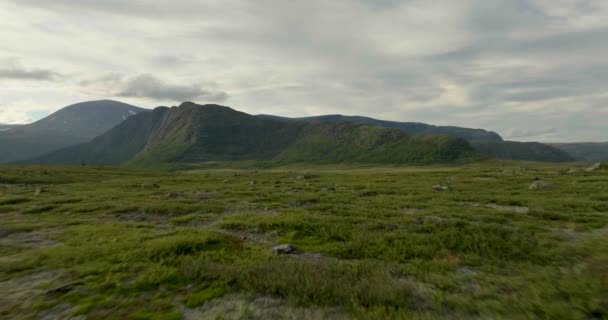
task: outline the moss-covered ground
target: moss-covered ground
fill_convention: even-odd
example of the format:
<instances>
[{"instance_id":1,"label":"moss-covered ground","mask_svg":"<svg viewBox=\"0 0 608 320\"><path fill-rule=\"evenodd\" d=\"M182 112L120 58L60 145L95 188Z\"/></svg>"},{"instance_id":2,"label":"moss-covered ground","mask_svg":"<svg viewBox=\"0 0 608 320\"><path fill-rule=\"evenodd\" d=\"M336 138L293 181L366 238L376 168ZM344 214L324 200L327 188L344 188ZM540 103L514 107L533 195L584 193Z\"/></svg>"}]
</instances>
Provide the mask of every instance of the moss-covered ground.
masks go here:
<instances>
[{"instance_id":1,"label":"moss-covered ground","mask_svg":"<svg viewBox=\"0 0 608 320\"><path fill-rule=\"evenodd\" d=\"M406 167L298 166L259 170L215 169L174 172L121 168L0 166L0 318L5 319L341 319L605 319L608 315L608 171L566 173L568 168L585 166L510 162L486 162L456 167ZM300 254L278 255L270 249L278 244L292 244ZM529 190L536 177L553 184L546 190ZM432 189L436 184L448 186L446 192Z\"/></svg>"}]
</instances>

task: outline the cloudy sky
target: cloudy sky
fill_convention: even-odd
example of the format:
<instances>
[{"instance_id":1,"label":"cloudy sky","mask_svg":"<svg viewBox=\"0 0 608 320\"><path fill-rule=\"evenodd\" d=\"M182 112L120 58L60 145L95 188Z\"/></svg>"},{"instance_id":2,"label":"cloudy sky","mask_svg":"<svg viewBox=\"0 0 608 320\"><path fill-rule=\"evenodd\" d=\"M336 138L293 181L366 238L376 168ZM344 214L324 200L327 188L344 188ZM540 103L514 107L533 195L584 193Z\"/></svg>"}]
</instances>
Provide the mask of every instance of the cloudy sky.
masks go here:
<instances>
[{"instance_id":1,"label":"cloudy sky","mask_svg":"<svg viewBox=\"0 0 608 320\"><path fill-rule=\"evenodd\" d=\"M221 103L249 113L265 113L289 116L303 116L334 113L370 116L383 119L483 128L496 131L508 139L526 141L608 141L608 0L256 0L102 0L0 0L0 123L28 123L71 103L104 98L114 99L150 108L160 105L175 105L182 101Z\"/></svg>"}]
</instances>

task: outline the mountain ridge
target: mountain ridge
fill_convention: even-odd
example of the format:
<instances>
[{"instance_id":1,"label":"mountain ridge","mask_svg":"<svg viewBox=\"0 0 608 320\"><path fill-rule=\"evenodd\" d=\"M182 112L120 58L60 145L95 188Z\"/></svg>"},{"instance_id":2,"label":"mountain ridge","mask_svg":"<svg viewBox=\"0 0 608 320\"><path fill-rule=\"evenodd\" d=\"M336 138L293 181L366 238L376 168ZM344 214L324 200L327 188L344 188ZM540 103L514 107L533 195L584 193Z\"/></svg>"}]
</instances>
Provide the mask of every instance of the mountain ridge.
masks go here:
<instances>
[{"instance_id":1,"label":"mountain ridge","mask_svg":"<svg viewBox=\"0 0 608 320\"><path fill-rule=\"evenodd\" d=\"M131 116L149 110L112 100L97 100L73 104L63 108L42 119L30 124L17 126L0 132L0 151L0 163L5 163L29 159L66 147L86 142L110 129Z\"/></svg>"},{"instance_id":2,"label":"mountain ridge","mask_svg":"<svg viewBox=\"0 0 608 320\"><path fill-rule=\"evenodd\" d=\"M453 126L439 126L417 122L404 122L383 120L362 116L352 116L337 114L293 118L263 114L255 116L263 118L287 121L324 122L347 122L372 125L388 128L392 128L399 129L404 132L412 135L427 134L443 134L452 135L466 140L473 143L480 142L499 142L503 141L502 137L495 132L482 129L478 129Z\"/></svg>"},{"instance_id":3,"label":"mountain ridge","mask_svg":"<svg viewBox=\"0 0 608 320\"><path fill-rule=\"evenodd\" d=\"M416 135L433 134L445 134L455 136L466 140L482 155L487 157L514 160L538 161L561 162L574 161L573 157L563 151L548 145L536 142L533 143L506 141L498 134L492 131L488 131L483 129L476 129L453 126L438 126L416 122L402 122L382 120L360 116L346 116L337 114L297 118L292 118L269 115L256 115L262 118L293 122L301 121L313 123L329 122L338 123L348 122L365 124L388 128L392 128L400 130L408 134Z\"/></svg>"},{"instance_id":4,"label":"mountain ridge","mask_svg":"<svg viewBox=\"0 0 608 320\"><path fill-rule=\"evenodd\" d=\"M278 121L270 119L263 119L221 105L199 105L186 101L178 107L158 108L147 114L138 114L88 143L55 152L28 162L42 164L76 164L82 162L102 165L128 164L142 166L151 166L172 163L194 164L209 161L237 161L244 160L267 161L277 163L314 162L332 163L347 162L382 163L431 163L468 161L474 158L474 151L464 139L448 136L410 136L398 130L348 123L330 124ZM135 136L139 137L137 142L122 150L120 140L131 140ZM147 123L148 132L141 128L142 123ZM333 153L328 150L340 150ZM125 139L125 131L129 137Z\"/></svg>"},{"instance_id":5,"label":"mountain ridge","mask_svg":"<svg viewBox=\"0 0 608 320\"><path fill-rule=\"evenodd\" d=\"M573 143L548 143L553 147L557 148L570 154L575 160L580 161L586 161L590 162L599 161L608 161L608 142L577 142Z\"/></svg>"}]
</instances>

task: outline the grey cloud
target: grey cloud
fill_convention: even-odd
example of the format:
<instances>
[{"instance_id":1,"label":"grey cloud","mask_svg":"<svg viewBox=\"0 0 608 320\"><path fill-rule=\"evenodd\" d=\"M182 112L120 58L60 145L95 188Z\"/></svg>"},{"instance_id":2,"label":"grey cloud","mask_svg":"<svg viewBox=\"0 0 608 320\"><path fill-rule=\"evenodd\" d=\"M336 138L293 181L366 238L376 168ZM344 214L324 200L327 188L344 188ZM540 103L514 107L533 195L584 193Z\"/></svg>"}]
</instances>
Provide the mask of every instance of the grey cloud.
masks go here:
<instances>
[{"instance_id":1,"label":"grey cloud","mask_svg":"<svg viewBox=\"0 0 608 320\"><path fill-rule=\"evenodd\" d=\"M5 66L0 66L0 78L4 79L25 80L46 81L50 81L57 80L61 77L60 74L52 70L44 69L38 69L34 68L30 69L24 67L20 64L18 59L11 58L1 62L0 63Z\"/></svg>"},{"instance_id":2,"label":"grey cloud","mask_svg":"<svg viewBox=\"0 0 608 320\"><path fill-rule=\"evenodd\" d=\"M151 75L144 74L131 78L126 78L120 75L111 75L95 80L82 81L81 84L84 88L96 93L107 94L118 97L142 98L153 99L164 101L178 101L201 100L217 102L225 101L228 97L227 93L220 91L214 91L206 90L198 85L180 85L168 83Z\"/></svg>"},{"instance_id":3,"label":"grey cloud","mask_svg":"<svg viewBox=\"0 0 608 320\"><path fill-rule=\"evenodd\" d=\"M231 92L230 102L234 107L251 112L277 113L296 116L323 113L359 114L401 120L481 127L502 132L527 132L525 139L602 137L602 132L594 134L587 124L593 119L595 132L605 124L598 107L608 105L608 65L605 59L608 49L608 13L602 0L469 0L447 1L407 0L334 0L253 1L237 0L212 1L176 0L169 5L161 0L106 1L88 0L57 0L42 4L34 0L10 0L12 7L27 6L26 12L43 12L45 26L58 21L78 39L91 39L91 50L75 49L66 65L74 65L79 61L98 65L96 70L85 70L97 80L82 83L82 90L96 94L149 100L225 100L227 95L217 88ZM528 129L546 117L555 120L556 133ZM139 69L155 75L98 77L110 71L136 75ZM84 13L100 16L95 22L80 28ZM108 58L118 51L121 58Z\"/></svg>"},{"instance_id":4,"label":"grey cloud","mask_svg":"<svg viewBox=\"0 0 608 320\"><path fill-rule=\"evenodd\" d=\"M503 138L512 139L531 138L541 136L550 136L555 134L559 132L559 130L555 128L533 129L532 130L528 129L513 128L506 130Z\"/></svg>"},{"instance_id":5,"label":"grey cloud","mask_svg":"<svg viewBox=\"0 0 608 320\"><path fill-rule=\"evenodd\" d=\"M142 18L162 18L175 19L187 17L195 17L200 16L200 12L205 12L211 14L228 13L231 7L227 2L224 6L216 6L213 2L193 1L195 0L178 1L170 4L166 1L162 0L132 0L128 1L118 0L106 0L102 1L94 0L81 0L77 1L69 0L57 0L46 2L42 2L35 0L10 0L17 4L43 10L69 14L75 13L98 14L109 14Z\"/></svg>"}]
</instances>

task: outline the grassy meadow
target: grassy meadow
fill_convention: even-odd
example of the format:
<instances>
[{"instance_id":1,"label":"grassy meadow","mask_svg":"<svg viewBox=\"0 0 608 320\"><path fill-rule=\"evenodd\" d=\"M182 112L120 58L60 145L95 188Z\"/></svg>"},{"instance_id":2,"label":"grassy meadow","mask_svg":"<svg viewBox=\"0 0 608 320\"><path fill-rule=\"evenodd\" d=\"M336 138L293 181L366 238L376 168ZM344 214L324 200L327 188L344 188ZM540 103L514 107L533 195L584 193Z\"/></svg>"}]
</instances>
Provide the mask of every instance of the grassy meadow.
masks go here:
<instances>
[{"instance_id":1,"label":"grassy meadow","mask_svg":"<svg viewBox=\"0 0 608 320\"><path fill-rule=\"evenodd\" d=\"M158 171L127 168L0 166L0 319L451 319L604 319L608 317L608 171L565 173L570 168L585 168L584 164L550 164L492 161L453 167L399 167L295 166L267 169L213 169L181 171ZM299 250L298 254L280 255L271 249L280 244L291 244ZM546 190L529 190L536 177L552 184ZM432 189L437 184L449 187L444 192Z\"/></svg>"}]
</instances>

